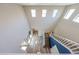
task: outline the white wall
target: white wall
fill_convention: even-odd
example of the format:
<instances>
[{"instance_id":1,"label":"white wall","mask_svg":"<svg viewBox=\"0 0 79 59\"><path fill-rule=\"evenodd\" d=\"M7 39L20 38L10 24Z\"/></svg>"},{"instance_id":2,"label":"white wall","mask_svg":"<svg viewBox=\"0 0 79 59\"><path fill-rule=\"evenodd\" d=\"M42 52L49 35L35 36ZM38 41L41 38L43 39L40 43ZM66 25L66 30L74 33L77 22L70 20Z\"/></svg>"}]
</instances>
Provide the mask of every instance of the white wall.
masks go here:
<instances>
[{"instance_id":1,"label":"white wall","mask_svg":"<svg viewBox=\"0 0 79 59\"><path fill-rule=\"evenodd\" d=\"M53 31L54 27L56 23L59 19L57 18L61 18L60 17L62 14L64 10L64 6L25 6L25 8L24 6L25 10L28 20L29 18L29 23L30 23L32 28L34 28L40 31L41 32L49 31ZM42 9L47 9L47 14L46 18L42 18L41 16L42 12ZM58 9L60 11L56 14L58 15L54 18L52 18L52 14L54 9ZM32 18L31 15L31 9L36 9L36 18Z\"/></svg>"},{"instance_id":2,"label":"white wall","mask_svg":"<svg viewBox=\"0 0 79 59\"><path fill-rule=\"evenodd\" d=\"M67 8L65 10L66 13L67 9L76 8L76 10L71 17L67 20L62 17L65 15L65 12L63 15L57 26L55 30L55 34L60 35L64 37L79 43L79 23L76 23L72 21L75 16L79 13L79 4L74 4L76 5L67 6Z\"/></svg>"},{"instance_id":3,"label":"white wall","mask_svg":"<svg viewBox=\"0 0 79 59\"><path fill-rule=\"evenodd\" d=\"M21 6L14 4L0 4L0 53L18 53L22 52L20 48L20 45L26 36L29 29L29 26L26 16L25 16L23 8Z\"/></svg>"}]
</instances>

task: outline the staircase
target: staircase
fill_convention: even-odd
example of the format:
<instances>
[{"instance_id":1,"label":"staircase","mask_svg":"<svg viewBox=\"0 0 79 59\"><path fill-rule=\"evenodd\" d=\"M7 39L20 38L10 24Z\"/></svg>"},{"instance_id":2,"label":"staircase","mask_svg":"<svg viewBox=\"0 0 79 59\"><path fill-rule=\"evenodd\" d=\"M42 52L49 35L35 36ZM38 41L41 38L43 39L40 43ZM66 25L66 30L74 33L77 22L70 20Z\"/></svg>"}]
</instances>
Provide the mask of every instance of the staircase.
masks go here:
<instances>
[{"instance_id":1,"label":"staircase","mask_svg":"<svg viewBox=\"0 0 79 59\"><path fill-rule=\"evenodd\" d=\"M72 54L79 54L79 44L75 42L68 39L61 36L55 35L56 34L53 35L57 40L58 41L68 48L70 51L71 49Z\"/></svg>"}]
</instances>

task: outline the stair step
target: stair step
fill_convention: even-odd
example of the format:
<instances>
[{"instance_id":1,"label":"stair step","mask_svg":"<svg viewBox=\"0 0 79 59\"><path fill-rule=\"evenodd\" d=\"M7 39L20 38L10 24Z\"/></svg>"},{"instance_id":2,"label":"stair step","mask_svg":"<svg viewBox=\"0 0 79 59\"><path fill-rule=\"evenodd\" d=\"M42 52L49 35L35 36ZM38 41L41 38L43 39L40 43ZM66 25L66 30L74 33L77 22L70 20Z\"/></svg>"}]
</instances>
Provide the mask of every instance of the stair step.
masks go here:
<instances>
[{"instance_id":1,"label":"stair step","mask_svg":"<svg viewBox=\"0 0 79 59\"><path fill-rule=\"evenodd\" d=\"M73 52L79 52L79 49L75 49L77 50L73 50Z\"/></svg>"},{"instance_id":2,"label":"stair step","mask_svg":"<svg viewBox=\"0 0 79 59\"><path fill-rule=\"evenodd\" d=\"M63 44L66 45L70 44L70 41L69 41L65 43Z\"/></svg>"},{"instance_id":3,"label":"stair step","mask_svg":"<svg viewBox=\"0 0 79 59\"><path fill-rule=\"evenodd\" d=\"M70 45L66 45L69 47L76 46L76 44L68 44Z\"/></svg>"},{"instance_id":4,"label":"stair step","mask_svg":"<svg viewBox=\"0 0 79 59\"><path fill-rule=\"evenodd\" d=\"M74 44L70 42L64 45L66 45L67 46L71 44Z\"/></svg>"},{"instance_id":5,"label":"stair step","mask_svg":"<svg viewBox=\"0 0 79 59\"><path fill-rule=\"evenodd\" d=\"M61 43L67 43L69 41L64 41Z\"/></svg>"},{"instance_id":6,"label":"stair step","mask_svg":"<svg viewBox=\"0 0 79 59\"><path fill-rule=\"evenodd\" d=\"M61 40L61 42L64 42L66 40Z\"/></svg>"},{"instance_id":7,"label":"stair step","mask_svg":"<svg viewBox=\"0 0 79 59\"><path fill-rule=\"evenodd\" d=\"M70 49L77 48L77 46L73 46L71 47L70 48Z\"/></svg>"},{"instance_id":8,"label":"stair step","mask_svg":"<svg viewBox=\"0 0 79 59\"><path fill-rule=\"evenodd\" d=\"M71 47L74 46L72 45L74 44L70 44L66 46Z\"/></svg>"},{"instance_id":9,"label":"stair step","mask_svg":"<svg viewBox=\"0 0 79 59\"><path fill-rule=\"evenodd\" d=\"M59 41L62 41L62 39L59 39Z\"/></svg>"},{"instance_id":10,"label":"stair step","mask_svg":"<svg viewBox=\"0 0 79 59\"><path fill-rule=\"evenodd\" d=\"M74 52L74 54L79 54L79 51L75 51L77 52Z\"/></svg>"},{"instance_id":11,"label":"stair step","mask_svg":"<svg viewBox=\"0 0 79 59\"><path fill-rule=\"evenodd\" d=\"M73 48L72 51L76 49L79 49L79 47L75 48Z\"/></svg>"}]
</instances>

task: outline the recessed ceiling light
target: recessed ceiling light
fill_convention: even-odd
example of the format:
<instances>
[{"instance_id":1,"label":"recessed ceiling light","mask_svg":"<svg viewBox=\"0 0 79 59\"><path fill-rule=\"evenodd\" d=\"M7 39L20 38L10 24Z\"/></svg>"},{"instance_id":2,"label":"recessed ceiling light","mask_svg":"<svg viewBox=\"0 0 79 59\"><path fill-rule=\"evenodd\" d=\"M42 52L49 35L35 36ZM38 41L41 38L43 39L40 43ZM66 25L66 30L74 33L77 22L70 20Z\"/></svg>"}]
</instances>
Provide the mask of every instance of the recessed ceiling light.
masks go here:
<instances>
[{"instance_id":1,"label":"recessed ceiling light","mask_svg":"<svg viewBox=\"0 0 79 59\"><path fill-rule=\"evenodd\" d=\"M53 18L56 17L58 10L56 8L53 12L52 16Z\"/></svg>"},{"instance_id":2,"label":"recessed ceiling light","mask_svg":"<svg viewBox=\"0 0 79 59\"><path fill-rule=\"evenodd\" d=\"M42 12L42 17L46 17L47 10L45 9L43 9Z\"/></svg>"},{"instance_id":3,"label":"recessed ceiling light","mask_svg":"<svg viewBox=\"0 0 79 59\"><path fill-rule=\"evenodd\" d=\"M79 23L79 13L73 20L74 22Z\"/></svg>"},{"instance_id":4,"label":"recessed ceiling light","mask_svg":"<svg viewBox=\"0 0 79 59\"><path fill-rule=\"evenodd\" d=\"M35 9L31 9L31 13L32 17L36 17L36 10Z\"/></svg>"},{"instance_id":5,"label":"recessed ceiling light","mask_svg":"<svg viewBox=\"0 0 79 59\"><path fill-rule=\"evenodd\" d=\"M64 19L69 19L73 13L74 13L75 9L70 9L70 11L69 9L64 17Z\"/></svg>"}]
</instances>

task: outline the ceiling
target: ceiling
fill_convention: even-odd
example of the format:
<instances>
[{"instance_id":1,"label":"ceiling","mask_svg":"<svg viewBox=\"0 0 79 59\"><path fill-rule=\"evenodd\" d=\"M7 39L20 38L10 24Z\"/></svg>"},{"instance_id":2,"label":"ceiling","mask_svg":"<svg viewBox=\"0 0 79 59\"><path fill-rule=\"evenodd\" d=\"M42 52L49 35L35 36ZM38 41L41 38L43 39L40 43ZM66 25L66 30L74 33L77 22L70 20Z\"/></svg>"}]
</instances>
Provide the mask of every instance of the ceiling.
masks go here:
<instances>
[{"instance_id":1,"label":"ceiling","mask_svg":"<svg viewBox=\"0 0 79 59\"><path fill-rule=\"evenodd\" d=\"M19 5L25 6L23 7L25 10L25 12L28 20L31 28L35 28L36 30L43 31L43 32L46 31L46 32L53 31L56 25L62 16L66 8L66 6L74 4L72 3L49 3L51 4L47 3L20 3ZM31 15L31 9L35 9L36 11L36 17L35 18L31 17L32 13ZM45 9L47 10L46 17L45 18L41 17L42 13L42 10ZM56 8L58 10L58 14L57 12L56 17L52 18L51 15L52 17L53 12Z\"/></svg>"},{"instance_id":2,"label":"ceiling","mask_svg":"<svg viewBox=\"0 0 79 59\"><path fill-rule=\"evenodd\" d=\"M75 3L20 3L18 4L24 6L31 5L35 5L33 6L38 5L51 5L62 6L71 5Z\"/></svg>"},{"instance_id":3,"label":"ceiling","mask_svg":"<svg viewBox=\"0 0 79 59\"><path fill-rule=\"evenodd\" d=\"M53 30L55 26L55 25L60 19L60 18L63 13L65 7L63 6L52 6L54 7L50 6L38 6L40 7L36 6L29 6L25 7L27 6L24 7L27 17L27 18L31 26L31 28L33 28L37 30L41 31L45 32L44 31L48 32ZM32 13L31 15L31 9L35 9L36 11L36 17L35 18L31 17ZM42 15L42 10L45 9L47 10L46 17L43 18L41 15ZM52 17L53 12L56 8L58 11L55 17Z\"/></svg>"}]
</instances>

